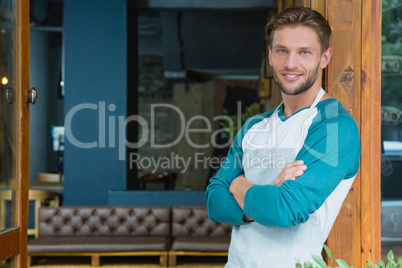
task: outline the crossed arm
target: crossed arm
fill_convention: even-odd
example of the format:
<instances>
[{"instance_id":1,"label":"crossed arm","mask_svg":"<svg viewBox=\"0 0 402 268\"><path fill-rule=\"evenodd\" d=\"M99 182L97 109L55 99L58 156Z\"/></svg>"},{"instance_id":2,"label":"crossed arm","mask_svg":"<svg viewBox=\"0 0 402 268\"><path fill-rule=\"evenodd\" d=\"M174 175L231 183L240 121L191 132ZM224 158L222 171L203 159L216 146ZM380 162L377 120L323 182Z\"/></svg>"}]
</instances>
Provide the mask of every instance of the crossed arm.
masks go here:
<instances>
[{"instance_id":1,"label":"crossed arm","mask_svg":"<svg viewBox=\"0 0 402 268\"><path fill-rule=\"evenodd\" d=\"M289 180L294 180L298 177L302 175L307 168L302 160L291 162L285 165L285 166L275 181L274 186L280 186L284 181ZM254 184L248 181L244 175L240 175L230 183L229 191L234 197L239 206L244 210L244 200L246 193ZM243 219L245 222L253 220L246 215L244 215Z\"/></svg>"},{"instance_id":2,"label":"crossed arm","mask_svg":"<svg viewBox=\"0 0 402 268\"><path fill-rule=\"evenodd\" d=\"M307 137L304 145L295 159L302 160L308 166L299 177L290 175L283 176L291 167L285 168L274 185L254 185L245 178L240 160L242 159L241 139L235 141L229 152L227 160L222 165L216 177L212 178L207 189L207 208L209 217L214 221L237 225L243 224L249 220L246 215L262 225L273 227L290 227L307 221L311 214L320 207L343 179L348 179L355 176L359 167L360 145L358 131L354 121L348 120L341 121L336 118L325 124L318 125Z\"/></svg>"}]
</instances>

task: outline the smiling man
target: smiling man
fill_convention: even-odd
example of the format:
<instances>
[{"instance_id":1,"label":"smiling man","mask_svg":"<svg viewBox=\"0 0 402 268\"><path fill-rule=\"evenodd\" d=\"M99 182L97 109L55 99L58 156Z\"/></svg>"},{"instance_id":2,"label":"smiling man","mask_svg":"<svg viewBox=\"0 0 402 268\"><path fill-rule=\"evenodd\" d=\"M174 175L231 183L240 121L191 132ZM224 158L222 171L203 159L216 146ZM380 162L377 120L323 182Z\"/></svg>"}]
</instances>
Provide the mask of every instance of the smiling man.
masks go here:
<instances>
[{"instance_id":1,"label":"smiling man","mask_svg":"<svg viewBox=\"0 0 402 268\"><path fill-rule=\"evenodd\" d=\"M274 71L274 78L281 91L283 103L274 109L249 119L236 136L227 157L216 176L211 179L207 191L207 208L209 216L213 221L234 224L226 268L267 268L271 267L280 268L295 267L295 258L302 262L312 261L311 254L320 255L322 248L359 168L360 144L358 129L354 120L338 101L330 96L321 88L323 71L331 60L332 50L329 46L331 29L327 21L318 12L302 7L294 7L283 11L273 18L265 28L269 47L269 62Z\"/></svg>"}]
</instances>

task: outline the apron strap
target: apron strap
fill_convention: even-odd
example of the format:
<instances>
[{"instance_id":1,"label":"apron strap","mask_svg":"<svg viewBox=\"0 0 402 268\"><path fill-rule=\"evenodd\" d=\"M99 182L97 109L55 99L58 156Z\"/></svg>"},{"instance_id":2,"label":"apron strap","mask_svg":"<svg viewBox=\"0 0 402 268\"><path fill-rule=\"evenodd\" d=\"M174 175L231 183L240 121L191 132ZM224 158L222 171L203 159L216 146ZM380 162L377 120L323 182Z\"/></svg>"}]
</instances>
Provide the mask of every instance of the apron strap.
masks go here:
<instances>
[{"instance_id":1,"label":"apron strap","mask_svg":"<svg viewBox=\"0 0 402 268\"><path fill-rule=\"evenodd\" d=\"M303 118L303 119L300 124L298 129L293 136L293 141L289 144L292 144L292 148L295 148L300 140L302 135L303 126L306 119L310 116L312 111L314 110L316 106L325 94L325 91L321 88L316 97L313 103Z\"/></svg>"}]
</instances>

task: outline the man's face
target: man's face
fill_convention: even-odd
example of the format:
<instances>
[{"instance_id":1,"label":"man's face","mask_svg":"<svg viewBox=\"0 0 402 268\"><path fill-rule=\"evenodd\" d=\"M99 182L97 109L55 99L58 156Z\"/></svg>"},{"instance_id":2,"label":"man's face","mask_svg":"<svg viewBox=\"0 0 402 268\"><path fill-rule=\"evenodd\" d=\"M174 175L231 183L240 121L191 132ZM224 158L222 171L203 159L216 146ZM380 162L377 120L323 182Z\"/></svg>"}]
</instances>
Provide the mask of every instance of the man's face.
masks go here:
<instances>
[{"instance_id":1,"label":"man's face","mask_svg":"<svg viewBox=\"0 0 402 268\"><path fill-rule=\"evenodd\" d=\"M275 31L269 54L269 62L274 71L274 78L281 91L288 95L297 95L309 89L314 85L321 86L322 72L329 62L332 52L330 48L322 54L320 45L317 34L311 28L304 26L287 26Z\"/></svg>"}]
</instances>

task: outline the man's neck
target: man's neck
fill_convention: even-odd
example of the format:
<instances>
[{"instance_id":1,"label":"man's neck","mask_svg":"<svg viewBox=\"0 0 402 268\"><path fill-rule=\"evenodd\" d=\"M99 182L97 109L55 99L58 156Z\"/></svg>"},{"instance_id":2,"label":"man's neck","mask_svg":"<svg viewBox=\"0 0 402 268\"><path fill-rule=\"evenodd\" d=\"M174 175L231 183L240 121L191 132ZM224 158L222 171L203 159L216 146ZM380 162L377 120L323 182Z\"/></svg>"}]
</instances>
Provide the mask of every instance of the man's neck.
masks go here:
<instances>
[{"instance_id":1,"label":"man's neck","mask_svg":"<svg viewBox=\"0 0 402 268\"><path fill-rule=\"evenodd\" d=\"M315 86L297 95L290 95L284 94L282 91L282 96L284 108L283 110L286 117L289 117L299 110L312 105L321 87L322 86Z\"/></svg>"}]
</instances>

